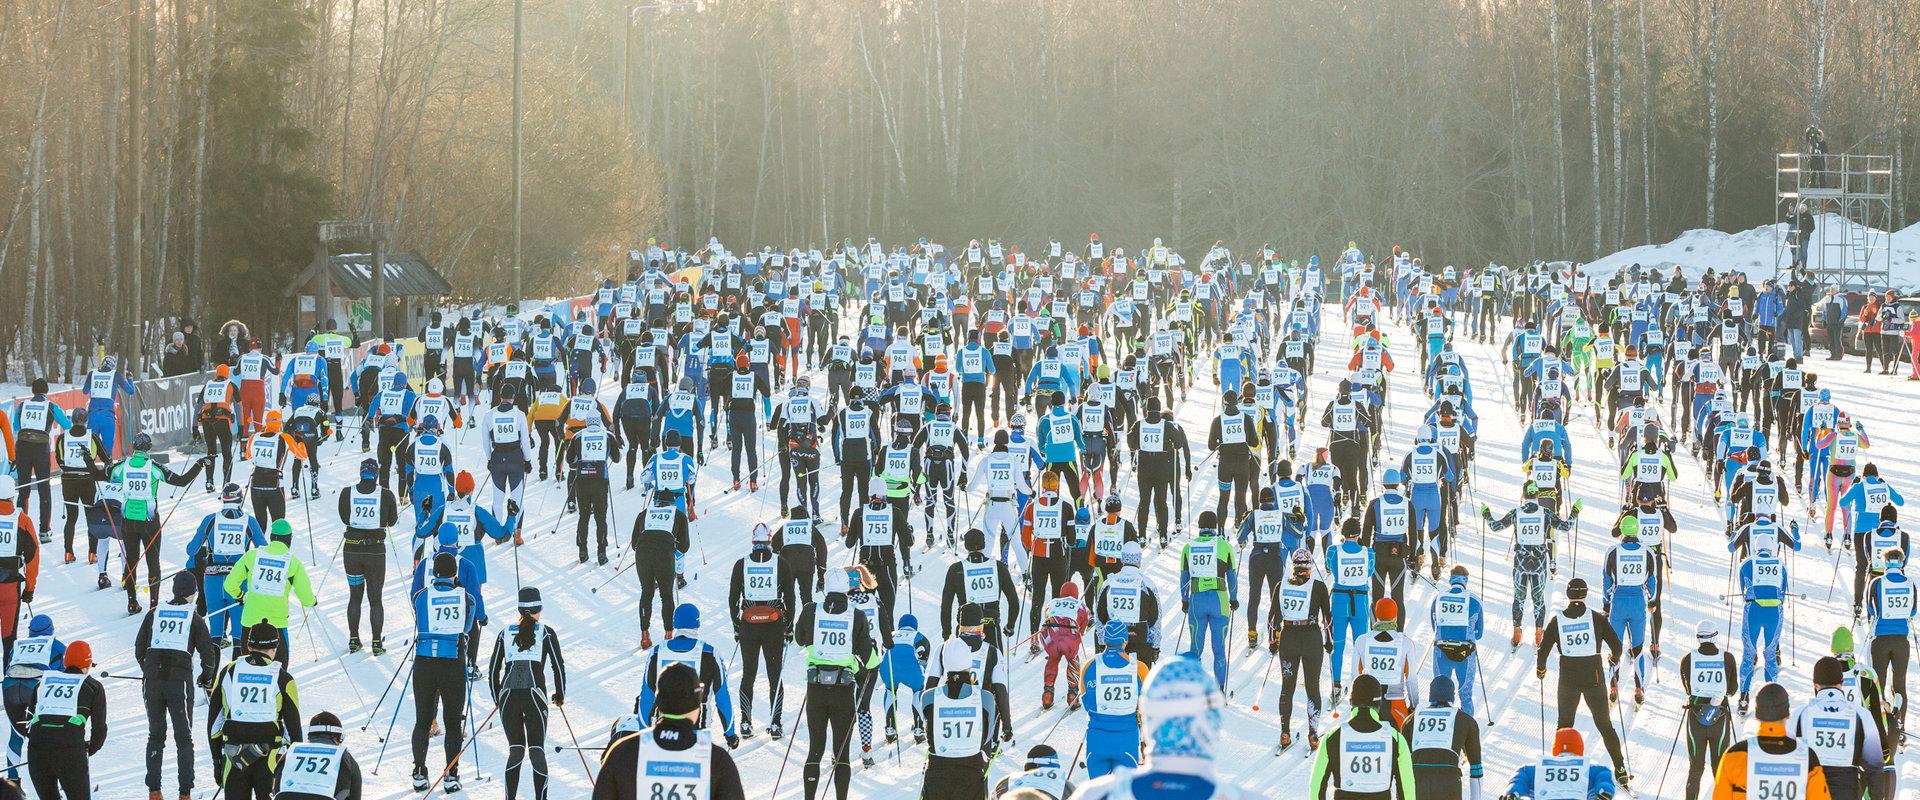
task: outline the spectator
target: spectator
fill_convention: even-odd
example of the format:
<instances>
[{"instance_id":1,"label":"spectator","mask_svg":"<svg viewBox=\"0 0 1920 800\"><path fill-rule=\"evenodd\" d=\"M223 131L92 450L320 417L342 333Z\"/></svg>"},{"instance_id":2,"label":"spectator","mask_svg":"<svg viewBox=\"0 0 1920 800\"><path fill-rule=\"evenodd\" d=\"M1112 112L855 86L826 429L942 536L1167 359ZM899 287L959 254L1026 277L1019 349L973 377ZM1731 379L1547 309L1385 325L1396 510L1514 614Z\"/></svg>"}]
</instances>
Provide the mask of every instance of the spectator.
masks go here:
<instances>
[{"instance_id":1,"label":"spectator","mask_svg":"<svg viewBox=\"0 0 1920 800\"><path fill-rule=\"evenodd\" d=\"M1859 344L1862 348L1865 360L1865 372L1871 373L1873 360L1878 356L1883 363L1883 372L1891 355L1881 351L1882 338L1881 333L1882 324L1881 317L1882 300L1879 295L1868 294L1865 303L1856 316L1859 324Z\"/></svg>"},{"instance_id":2,"label":"spectator","mask_svg":"<svg viewBox=\"0 0 1920 800\"><path fill-rule=\"evenodd\" d=\"M197 334L197 324L190 318L183 318L180 327L180 333L184 338L187 357L192 367L191 371L198 371L206 365L206 353L203 342Z\"/></svg>"},{"instance_id":3,"label":"spectator","mask_svg":"<svg viewBox=\"0 0 1920 800\"><path fill-rule=\"evenodd\" d=\"M163 355L161 366L162 374L168 377L189 374L197 370L187 349L187 342L184 332L177 331L172 334L171 339Z\"/></svg>"},{"instance_id":4,"label":"spectator","mask_svg":"<svg viewBox=\"0 0 1920 800\"><path fill-rule=\"evenodd\" d=\"M1828 360L1842 360L1845 354L1844 334L1845 322L1848 317L1848 303L1837 287L1829 287L1821 302L1819 312L1826 329L1826 345L1830 352Z\"/></svg>"},{"instance_id":5,"label":"spectator","mask_svg":"<svg viewBox=\"0 0 1920 800\"><path fill-rule=\"evenodd\" d=\"M1878 325L1880 333L1881 358L1883 362L1882 375L1891 374L1891 369L1895 368L1902 355L1903 333L1907 326L1906 320L1899 315L1899 308L1895 291L1888 289L1880 298L1878 317Z\"/></svg>"},{"instance_id":6,"label":"spectator","mask_svg":"<svg viewBox=\"0 0 1920 800\"><path fill-rule=\"evenodd\" d=\"M1789 231L1789 244L1792 252L1793 268L1797 271L1807 269L1808 255L1814 237L1816 221L1803 201L1797 205L1795 215Z\"/></svg>"},{"instance_id":7,"label":"spectator","mask_svg":"<svg viewBox=\"0 0 1920 800\"><path fill-rule=\"evenodd\" d=\"M224 363L232 367L237 367L240 356L248 350L247 328L238 321L231 320L222 327L221 335L216 345L215 357L219 363Z\"/></svg>"},{"instance_id":8,"label":"spectator","mask_svg":"<svg viewBox=\"0 0 1920 800\"><path fill-rule=\"evenodd\" d=\"M1783 304L1779 328L1785 335L1791 350L1796 358L1805 360L1808 350L1808 329L1812 318L1813 288L1810 283L1796 278L1791 281Z\"/></svg>"},{"instance_id":9,"label":"spectator","mask_svg":"<svg viewBox=\"0 0 1920 800\"><path fill-rule=\"evenodd\" d=\"M1804 131L1808 155L1806 167L1810 174L1808 186L1812 188L1820 188L1825 186L1827 182L1826 156L1828 147L1823 131L1816 126L1811 125Z\"/></svg>"},{"instance_id":10,"label":"spectator","mask_svg":"<svg viewBox=\"0 0 1920 800\"><path fill-rule=\"evenodd\" d=\"M1770 278L1765 281L1754 299L1752 310L1754 321L1761 339L1762 351L1770 353L1775 342L1780 340L1778 332L1786 294L1780 289L1776 280Z\"/></svg>"}]
</instances>

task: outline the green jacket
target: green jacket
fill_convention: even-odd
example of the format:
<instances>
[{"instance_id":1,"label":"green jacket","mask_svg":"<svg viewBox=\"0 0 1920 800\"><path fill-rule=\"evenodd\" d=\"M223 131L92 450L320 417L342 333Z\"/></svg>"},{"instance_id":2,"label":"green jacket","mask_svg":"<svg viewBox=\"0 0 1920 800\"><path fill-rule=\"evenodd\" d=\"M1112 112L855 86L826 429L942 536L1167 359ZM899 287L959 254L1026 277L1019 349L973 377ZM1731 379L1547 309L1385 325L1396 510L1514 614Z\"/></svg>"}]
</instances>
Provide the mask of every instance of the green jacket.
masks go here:
<instances>
[{"instance_id":1,"label":"green jacket","mask_svg":"<svg viewBox=\"0 0 1920 800\"><path fill-rule=\"evenodd\" d=\"M184 474L176 475L154 462L147 453L135 452L127 459L114 467L110 481L120 488L123 518L132 521L147 521L157 519L159 484L163 482L182 487L189 485L207 463L206 459L197 460Z\"/></svg>"},{"instance_id":2,"label":"green jacket","mask_svg":"<svg viewBox=\"0 0 1920 800\"><path fill-rule=\"evenodd\" d=\"M297 597L305 608L317 605L305 566L284 542L272 542L265 547L251 549L235 564L224 582L224 588L228 595L242 598L242 626L250 626L264 620L282 629L288 628L289 595ZM254 591L256 571L260 577L261 591Z\"/></svg>"}]
</instances>

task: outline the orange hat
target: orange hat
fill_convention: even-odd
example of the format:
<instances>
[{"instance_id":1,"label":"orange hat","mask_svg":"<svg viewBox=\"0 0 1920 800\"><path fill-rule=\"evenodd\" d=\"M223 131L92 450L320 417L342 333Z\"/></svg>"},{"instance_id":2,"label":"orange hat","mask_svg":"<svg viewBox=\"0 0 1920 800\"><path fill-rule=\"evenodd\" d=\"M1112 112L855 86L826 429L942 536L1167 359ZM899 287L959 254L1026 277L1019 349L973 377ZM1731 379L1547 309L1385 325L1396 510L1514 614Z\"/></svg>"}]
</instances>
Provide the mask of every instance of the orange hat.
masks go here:
<instances>
[{"instance_id":1,"label":"orange hat","mask_svg":"<svg viewBox=\"0 0 1920 800\"><path fill-rule=\"evenodd\" d=\"M1560 728L1555 733L1552 746L1552 754L1557 756L1566 754L1583 755L1584 747L1582 736L1578 730L1573 728Z\"/></svg>"},{"instance_id":2,"label":"orange hat","mask_svg":"<svg viewBox=\"0 0 1920 800\"><path fill-rule=\"evenodd\" d=\"M74 641L67 646L63 661L64 667L86 669L93 667L93 660L90 645L84 641Z\"/></svg>"},{"instance_id":3,"label":"orange hat","mask_svg":"<svg viewBox=\"0 0 1920 800\"><path fill-rule=\"evenodd\" d=\"M1392 597L1383 597L1376 601L1373 607L1374 620L1384 620L1397 619L1399 611L1397 602Z\"/></svg>"},{"instance_id":4,"label":"orange hat","mask_svg":"<svg viewBox=\"0 0 1920 800\"><path fill-rule=\"evenodd\" d=\"M469 471L463 470L456 474L454 482L457 495L464 496L472 494L475 489L475 479Z\"/></svg>"},{"instance_id":5,"label":"orange hat","mask_svg":"<svg viewBox=\"0 0 1920 800\"><path fill-rule=\"evenodd\" d=\"M282 422L283 416L281 410L275 409L266 412L264 419L264 426L269 430L277 430Z\"/></svg>"},{"instance_id":6,"label":"orange hat","mask_svg":"<svg viewBox=\"0 0 1920 800\"><path fill-rule=\"evenodd\" d=\"M215 370L217 378L225 379L230 376L231 369L229 365L225 363L221 363L216 366Z\"/></svg>"},{"instance_id":7,"label":"orange hat","mask_svg":"<svg viewBox=\"0 0 1920 800\"><path fill-rule=\"evenodd\" d=\"M736 370L743 370L749 368L749 359L747 353L741 352L736 354L735 363Z\"/></svg>"}]
</instances>

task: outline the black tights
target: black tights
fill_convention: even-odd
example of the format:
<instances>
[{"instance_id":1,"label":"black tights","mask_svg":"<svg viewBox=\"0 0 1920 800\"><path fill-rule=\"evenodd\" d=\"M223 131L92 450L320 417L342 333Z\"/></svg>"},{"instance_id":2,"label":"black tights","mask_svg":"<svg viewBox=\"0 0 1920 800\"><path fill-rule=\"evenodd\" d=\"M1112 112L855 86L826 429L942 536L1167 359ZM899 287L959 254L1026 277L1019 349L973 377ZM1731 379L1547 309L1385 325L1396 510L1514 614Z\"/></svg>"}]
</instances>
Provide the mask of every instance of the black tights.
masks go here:
<instances>
[{"instance_id":1,"label":"black tights","mask_svg":"<svg viewBox=\"0 0 1920 800\"><path fill-rule=\"evenodd\" d=\"M505 770L505 795L508 800L514 800L518 793L520 772L523 761L531 760L535 800L545 800L548 792L548 771L544 746L548 711L544 696L531 689L512 689L504 694L498 707L504 732L509 745Z\"/></svg>"}]
</instances>

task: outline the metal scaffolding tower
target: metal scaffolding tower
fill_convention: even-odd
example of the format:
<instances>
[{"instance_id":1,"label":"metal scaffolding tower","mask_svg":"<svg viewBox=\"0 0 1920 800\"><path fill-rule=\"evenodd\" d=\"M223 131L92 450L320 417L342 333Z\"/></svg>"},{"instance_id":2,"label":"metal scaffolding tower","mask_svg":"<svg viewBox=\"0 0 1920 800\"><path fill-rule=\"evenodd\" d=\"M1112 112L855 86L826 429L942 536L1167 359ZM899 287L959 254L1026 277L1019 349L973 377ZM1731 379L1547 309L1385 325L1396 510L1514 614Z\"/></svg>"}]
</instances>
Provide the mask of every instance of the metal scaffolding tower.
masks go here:
<instances>
[{"instance_id":1,"label":"metal scaffolding tower","mask_svg":"<svg viewBox=\"0 0 1920 800\"><path fill-rule=\"evenodd\" d=\"M1783 153L1776 156L1776 273L1782 280L1796 273L1819 284L1855 289L1888 288L1890 281L1890 257L1888 235L1892 228L1893 157L1883 155ZM1815 221L1810 237L1803 237L1796 229L1802 204ZM1810 238L1801 256L1802 238Z\"/></svg>"}]
</instances>

